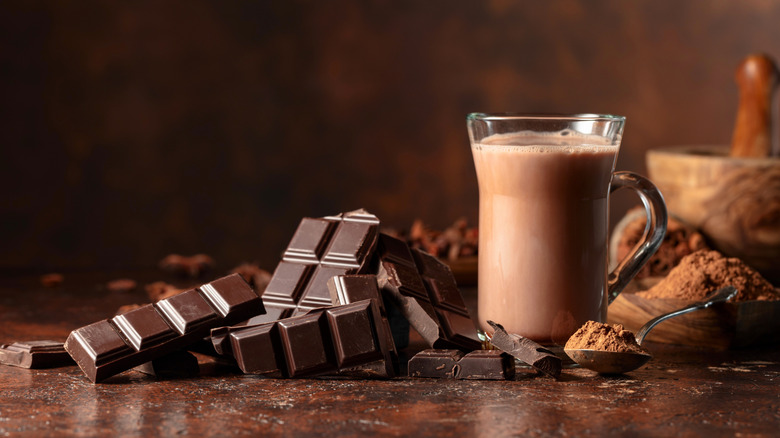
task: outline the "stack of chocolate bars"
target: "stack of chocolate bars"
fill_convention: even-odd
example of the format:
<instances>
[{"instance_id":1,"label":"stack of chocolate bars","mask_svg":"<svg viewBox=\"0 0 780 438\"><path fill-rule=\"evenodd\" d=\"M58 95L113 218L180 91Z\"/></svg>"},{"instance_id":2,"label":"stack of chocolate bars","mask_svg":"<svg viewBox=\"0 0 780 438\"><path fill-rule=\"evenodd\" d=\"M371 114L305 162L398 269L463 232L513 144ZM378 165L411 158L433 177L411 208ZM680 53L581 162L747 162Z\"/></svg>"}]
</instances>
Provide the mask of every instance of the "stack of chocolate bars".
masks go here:
<instances>
[{"instance_id":1,"label":"stack of chocolate bars","mask_svg":"<svg viewBox=\"0 0 780 438\"><path fill-rule=\"evenodd\" d=\"M507 354L497 351L483 351L475 326L448 266L436 258L380 232L378 217L361 210L321 218L303 218L261 297L236 273L183 293L72 331L65 344L65 349L92 381L96 383L130 368L155 370L152 364L208 340L217 354L233 359L243 372L282 378L326 376L394 377L400 372L396 345L407 345L409 323L432 348L419 354L409 362L409 375L420 377L506 379L514 376L514 360Z\"/></svg>"}]
</instances>

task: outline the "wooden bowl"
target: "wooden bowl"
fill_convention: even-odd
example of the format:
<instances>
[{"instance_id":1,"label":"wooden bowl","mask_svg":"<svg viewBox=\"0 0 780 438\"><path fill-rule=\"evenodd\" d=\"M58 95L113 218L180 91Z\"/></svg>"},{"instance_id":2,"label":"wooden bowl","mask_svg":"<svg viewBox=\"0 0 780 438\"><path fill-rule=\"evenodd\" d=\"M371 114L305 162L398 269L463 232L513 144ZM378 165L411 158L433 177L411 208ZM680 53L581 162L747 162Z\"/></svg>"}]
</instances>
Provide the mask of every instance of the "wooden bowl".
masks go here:
<instances>
[{"instance_id":1,"label":"wooden bowl","mask_svg":"<svg viewBox=\"0 0 780 438\"><path fill-rule=\"evenodd\" d=\"M647 154L647 164L650 178L664 195L669 212L688 224L698 228L713 247L726 255L739 258L758 270L771 282L776 285L780 284L780 158L737 158L728 156L729 146L689 146L666 149L650 150Z\"/></svg>"},{"instance_id":2,"label":"wooden bowl","mask_svg":"<svg viewBox=\"0 0 780 438\"><path fill-rule=\"evenodd\" d=\"M656 342L701 347L712 349L723 349L776 344L780 341L780 301L746 301L735 303L727 303L682 315L663 322L650 331L645 340ZM648 321L656 316L676 310L691 303L677 299L647 299L637 294L624 292L615 299L608 309L608 323L622 323L625 328L635 333Z\"/></svg>"}]
</instances>

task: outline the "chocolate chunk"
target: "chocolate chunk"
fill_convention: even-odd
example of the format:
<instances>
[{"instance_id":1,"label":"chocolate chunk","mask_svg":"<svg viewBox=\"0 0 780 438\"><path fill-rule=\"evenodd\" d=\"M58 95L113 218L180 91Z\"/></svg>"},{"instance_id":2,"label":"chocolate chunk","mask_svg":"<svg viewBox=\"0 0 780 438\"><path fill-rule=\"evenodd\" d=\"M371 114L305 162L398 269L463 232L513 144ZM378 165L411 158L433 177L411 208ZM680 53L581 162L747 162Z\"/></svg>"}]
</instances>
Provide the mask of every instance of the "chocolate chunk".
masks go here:
<instances>
[{"instance_id":1,"label":"chocolate chunk","mask_svg":"<svg viewBox=\"0 0 780 438\"><path fill-rule=\"evenodd\" d=\"M552 377L556 378L561 374L562 360L549 350L531 340L516 334L508 334L502 326L492 321L487 321L495 331L490 340L491 344L495 347L506 352L537 370Z\"/></svg>"},{"instance_id":2,"label":"chocolate chunk","mask_svg":"<svg viewBox=\"0 0 780 438\"><path fill-rule=\"evenodd\" d=\"M245 281L236 273L153 304L149 304L107 320L97 322L73 331L65 342L65 348L92 382L98 382L116 374L172 352L180 350L208 335L212 328L236 323L255 315L264 313L262 301Z\"/></svg>"},{"instance_id":3,"label":"chocolate chunk","mask_svg":"<svg viewBox=\"0 0 780 438\"><path fill-rule=\"evenodd\" d=\"M398 357L395 345L393 333L386 309L384 303L383 298L378 286L376 275L340 275L331 277L327 284L330 294L333 303L343 305L370 299L373 299L379 308L381 319L380 323L384 326L382 331L388 335L387 344L392 358L394 367L397 369L398 361ZM408 339L408 328L407 330L407 341Z\"/></svg>"},{"instance_id":4,"label":"chocolate chunk","mask_svg":"<svg viewBox=\"0 0 780 438\"><path fill-rule=\"evenodd\" d=\"M460 294L452 272L447 265L430 255L415 249L410 250L406 244L388 235L381 234L379 238L379 251L380 263L378 276L380 286L394 302L409 322L431 347L442 349L459 349L463 351L470 351L480 349L481 345L473 322Z\"/></svg>"},{"instance_id":5,"label":"chocolate chunk","mask_svg":"<svg viewBox=\"0 0 780 438\"><path fill-rule=\"evenodd\" d=\"M447 378L454 379L459 373L459 368L458 363L463 356L462 351L451 349L429 349L420 352L411 358L408 363L408 376L413 377L442 378Z\"/></svg>"},{"instance_id":6,"label":"chocolate chunk","mask_svg":"<svg viewBox=\"0 0 780 438\"><path fill-rule=\"evenodd\" d=\"M515 374L514 360L508 354L495 350L479 350L471 352L465 355L459 350L449 350L429 349L421 352L414 356L408 363L408 376L413 377L421 377L478 380L504 380L513 378Z\"/></svg>"},{"instance_id":7,"label":"chocolate chunk","mask_svg":"<svg viewBox=\"0 0 780 438\"><path fill-rule=\"evenodd\" d=\"M478 350L469 353L459 361L460 371L457 378L461 379L476 380L501 380L512 379L515 374L515 368L514 359L509 355L497 350Z\"/></svg>"},{"instance_id":8,"label":"chocolate chunk","mask_svg":"<svg viewBox=\"0 0 780 438\"><path fill-rule=\"evenodd\" d=\"M369 262L375 248L379 224L378 218L362 209L337 215L320 218L306 218L302 219L271 279L262 294L263 301L267 310L266 314L247 321L245 325L255 325L305 313L313 309L329 306L333 303L326 282L335 275L342 275L364 273L370 269ZM223 345L217 349L227 351L231 347Z\"/></svg>"},{"instance_id":9,"label":"chocolate chunk","mask_svg":"<svg viewBox=\"0 0 780 438\"><path fill-rule=\"evenodd\" d=\"M303 377L323 375L347 375L371 377L391 377L395 376L390 347L387 341L390 337L383 322L376 300L365 300L349 304L313 310L308 314L254 326L234 327L229 333L232 354L242 371L246 373L263 374L275 377Z\"/></svg>"},{"instance_id":10,"label":"chocolate chunk","mask_svg":"<svg viewBox=\"0 0 780 438\"><path fill-rule=\"evenodd\" d=\"M0 364L34 369L60 367L74 364L73 360L68 354L64 348L63 343L49 340L43 340L41 341L16 342L6 345L0 345Z\"/></svg>"},{"instance_id":11,"label":"chocolate chunk","mask_svg":"<svg viewBox=\"0 0 780 438\"><path fill-rule=\"evenodd\" d=\"M133 369L142 373L153 376L157 378L185 377L193 376L199 374L199 367L197 357L186 351L180 350L165 355L135 367Z\"/></svg>"}]
</instances>

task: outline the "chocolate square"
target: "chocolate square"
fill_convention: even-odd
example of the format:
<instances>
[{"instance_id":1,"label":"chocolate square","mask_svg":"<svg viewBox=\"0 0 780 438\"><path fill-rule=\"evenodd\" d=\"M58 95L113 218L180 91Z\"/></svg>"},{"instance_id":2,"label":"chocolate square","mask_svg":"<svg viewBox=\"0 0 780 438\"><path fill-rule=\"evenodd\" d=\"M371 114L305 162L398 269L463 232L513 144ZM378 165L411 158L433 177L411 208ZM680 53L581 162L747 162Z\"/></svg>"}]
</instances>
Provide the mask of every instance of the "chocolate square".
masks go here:
<instances>
[{"instance_id":1,"label":"chocolate square","mask_svg":"<svg viewBox=\"0 0 780 438\"><path fill-rule=\"evenodd\" d=\"M278 325L287 364L287 376L296 377L301 375L324 371L332 367L333 361L330 356L330 339L326 339L327 330L323 330L323 313L318 313L279 321Z\"/></svg>"},{"instance_id":2,"label":"chocolate square","mask_svg":"<svg viewBox=\"0 0 780 438\"><path fill-rule=\"evenodd\" d=\"M154 304L179 333L184 334L191 332L201 325L218 318L217 314L196 289L193 289L158 302Z\"/></svg>"},{"instance_id":3,"label":"chocolate square","mask_svg":"<svg viewBox=\"0 0 780 438\"><path fill-rule=\"evenodd\" d=\"M362 301L352 306L338 307L330 309L325 312L327 316L333 339L341 341L334 343L337 361L340 368L348 367L375 360L382 360L383 356L376 334L376 330L372 323L373 318L369 314L372 310L370 301Z\"/></svg>"},{"instance_id":4,"label":"chocolate square","mask_svg":"<svg viewBox=\"0 0 780 438\"><path fill-rule=\"evenodd\" d=\"M154 306L150 304L114 317L112 321L137 351L176 336L176 333L156 310Z\"/></svg>"}]
</instances>

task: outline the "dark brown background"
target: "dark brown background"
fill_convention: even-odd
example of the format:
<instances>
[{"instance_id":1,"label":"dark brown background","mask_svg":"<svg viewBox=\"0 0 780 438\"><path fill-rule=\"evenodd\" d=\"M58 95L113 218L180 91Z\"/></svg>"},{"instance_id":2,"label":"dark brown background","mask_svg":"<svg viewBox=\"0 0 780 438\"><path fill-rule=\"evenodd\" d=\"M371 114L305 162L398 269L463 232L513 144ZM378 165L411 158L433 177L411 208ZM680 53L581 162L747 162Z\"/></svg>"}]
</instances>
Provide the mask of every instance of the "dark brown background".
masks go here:
<instances>
[{"instance_id":1,"label":"dark brown background","mask_svg":"<svg viewBox=\"0 0 780 438\"><path fill-rule=\"evenodd\" d=\"M212 254L226 268L243 260L257 260L271 268L300 217L323 215L365 206L391 225L405 228L417 216L440 228L461 215L476 221L477 189L463 118L471 111L604 112L629 117L618 168L644 172L644 150L672 144L729 142L738 99L732 73L743 55L760 50L780 57L780 3L767 0L635 1L335 1L214 2L194 1L118 4L102 2L0 2L0 141L1 153L0 269L152 265L168 252ZM624 212L630 198L618 198L614 216Z\"/></svg>"}]
</instances>

